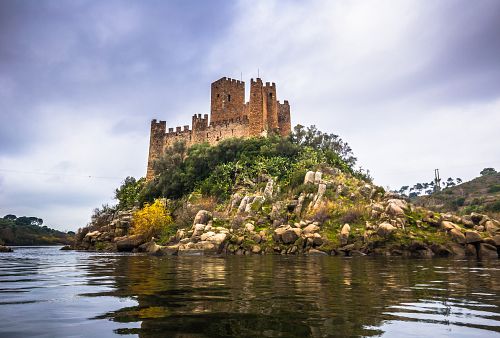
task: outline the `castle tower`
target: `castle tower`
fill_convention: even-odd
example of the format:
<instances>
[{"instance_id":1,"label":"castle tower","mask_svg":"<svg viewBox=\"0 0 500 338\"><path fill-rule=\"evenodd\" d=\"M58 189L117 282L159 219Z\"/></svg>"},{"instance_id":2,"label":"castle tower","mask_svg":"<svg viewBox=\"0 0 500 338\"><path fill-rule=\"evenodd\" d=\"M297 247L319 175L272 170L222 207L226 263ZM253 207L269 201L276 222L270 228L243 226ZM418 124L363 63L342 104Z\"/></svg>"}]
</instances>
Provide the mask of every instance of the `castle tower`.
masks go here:
<instances>
[{"instance_id":1,"label":"castle tower","mask_svg":"<svg viewBox=\"0 0 500 338\"><path fill-rule=\"evenodd\" d=\"M223 77L211 84L211 114L210 121L216 123L233 119L241 118L244 112L245 96L245 85L243 81Z\"/></svg>"},{"instance_id":2,"label":"castle tower","mask_svg":"<svg viewBox=\"0 0 500 338\"><path fill-rule=\"evenodd\" d=\"M157 122L154 118L151 122L150 140L148 160L146 179L149 180L154 177L154 171L153 166L154 162L160 158L163 152L164 145L165 141L166 125L166 121L161 121Z\"/></svg>"},{"instance_id":3,"label":"castle tower","mask_svg":"<svg viewBox=\"0 0 500 338\"><path fill-rule=\"evenodd\" d=\"M266 84L263 88L263 97L265 106L267 113L267 119L266 123L269 131L277 131L279 127L278 122L278 103L277 99L276 86L274 82L271 84L267 81Z\"/></svg>"},{"instance_id":4,"label":"castle tower","mask_svg":"<svg viewBox=\"0 0 500 338\"><path fill-rule=\"evenodd\" d=\"M283 104L282 104L278 102L278 118L279 134L283 137L284 137L288 136L291 132L291 128L290 107L289 103L286 99Z\"/></svg>"},{"instance_id":5,"label":"castle tower","mask_svg":"<svg viewBox=\"0 0 500 338\"><path fill-rule=\"evenodd\" d=\"M258 78L254 81L252 78L251 81L250 94L248 111L249 127L249 136L259 136L267 133L268 128L267 127L268 123L267 122L268 119L267 114L267 106L265 100L266 95L263 88L262 79Z\"/></svg>"},{"instance_id":6,"label":"castle tower","mask_svg":"<svg viewBox=\"0 0 500 338\"><path fill-rule=\"evenodd\" d=\"M203 131L207 129L208 127L208 114L204 114L203 119L201 114L194 114L192 118L192 130L196 132L199 131Z\"/></svg>"},{"instance_id":7,"label":"castle tower","mask_svg":"<svg viewBox=\"0 0 500 338\"><path fill-rule=\"evenodd\" d=\"M245 82L224 77L211 84L211 99L210 122L208 114L196 114L192 116L192 129L187 125L167 129L165 121L151 120L151 127L148 161L146 177L148 181L154 178L154 163L164 154L165 150L177 142L184 142L187 147L204 142L214 145L225 139L238 137L240 138L266 136L273 132L277 132L285 138L291 132L290 107L288 100L281 104L277 99L276 83L263 82L260 78L251 79L249 102L245 102Z\"/></svg>"}]
</instances>

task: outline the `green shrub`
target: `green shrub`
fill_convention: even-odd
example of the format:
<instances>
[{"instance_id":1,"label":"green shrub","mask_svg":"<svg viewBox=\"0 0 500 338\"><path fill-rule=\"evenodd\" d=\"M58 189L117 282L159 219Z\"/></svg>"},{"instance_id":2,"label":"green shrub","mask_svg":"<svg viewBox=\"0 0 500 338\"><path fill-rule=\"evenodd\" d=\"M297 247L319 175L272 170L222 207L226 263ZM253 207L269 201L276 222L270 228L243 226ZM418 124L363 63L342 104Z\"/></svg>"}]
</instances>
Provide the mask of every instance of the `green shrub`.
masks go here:
<instances>
[{"instance_id":1,"label":"green shrub","mask_svg":"<svg viewBox=\"0 0 500 338\"><path fill-rule=\"evenodd\" d=\"M325 164L356 175L353 167L356 161L349 146L336 135L321 133L313 126L305 129L301 126L297 126L289 138L283 138L276 136L264 137L225 139L213 147L206 143L194 145L188 149L184 143L178 141L165 151L164 156L154 163L155 177L144 186L138 196L135 195L134 182L125 182L118 191L125 193L127 202L122 203L129 205L129 200L138 200L141 204L145 202L152 202L157 198L163 197L171 199L177 199L187 195L197 188L206 196L216 196L219 201L225 200L230 196L235 185L246 184L249 179L253 180L260 177L273 177L280 186L293 189L302 184L306 170L313 170L321 164Z\"/></svg>"},{"instance_id":2,"label":"green shrub","mask_svg":"<svg viewBox=\"0 0 500 338\"><path fill-rule=\"evenodd\" d=\"M489 193L493 193L500 192L500 184L496 184L496 185L491 186L488 190Z\"/></svg>"},{"instance_id":3,"label":"green shrub","mask_svg":"<svg viewBox=\"0 0 500 338\"><path fill-rule=\"evenodd\" d=\"M497 202L494 202L485 206L485 210L487 211L494 212L500 212L500 201L495 201Z\"/></svg>"},{"instance_id":4,"label":"green shrub","mask_svg":"<svg viewBox=\"0 0 500 338\"><path fill-rule=\"evenodd\" d=\"M465 202L465 198L463 197L459 197L461 198L458 198L452 201L452 206L455 210L459 207L463 206Z\"/></svg>"}]
</instances>

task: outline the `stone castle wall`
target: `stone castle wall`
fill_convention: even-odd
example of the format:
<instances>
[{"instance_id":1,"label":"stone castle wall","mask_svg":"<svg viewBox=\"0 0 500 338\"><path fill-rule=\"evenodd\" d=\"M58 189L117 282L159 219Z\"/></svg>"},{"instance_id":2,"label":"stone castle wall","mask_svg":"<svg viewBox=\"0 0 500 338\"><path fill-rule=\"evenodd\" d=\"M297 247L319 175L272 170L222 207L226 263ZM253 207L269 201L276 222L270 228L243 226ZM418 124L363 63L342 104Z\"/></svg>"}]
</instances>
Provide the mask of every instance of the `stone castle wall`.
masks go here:
<instances>
[{"instance_id":1,"label":"stone castle wall","mask_svg":"<svg viewBox=\"0 0 500 338\"><path fill-rule=\"evenodd\" d=\"M238 137L266 136L271 132L275 132L284 137L291 133L290 107L288 101L281 103L277 100L276 85L268 82L264 85L261 79L251 80L250 95L249 101L245 104L245 82L224 77L212 83L211 88L211 106L210 123L208 114L195 114L192 118L192 129L187 125L181 127L167 128L165 121L152 120L151 127L148 163L146 178L148 180L154 177L153 163L162 156L166 149L178 141L184 141L188 147L198 143L208 142L211 146L224 139Z\"/></svg>"}]
</instances>

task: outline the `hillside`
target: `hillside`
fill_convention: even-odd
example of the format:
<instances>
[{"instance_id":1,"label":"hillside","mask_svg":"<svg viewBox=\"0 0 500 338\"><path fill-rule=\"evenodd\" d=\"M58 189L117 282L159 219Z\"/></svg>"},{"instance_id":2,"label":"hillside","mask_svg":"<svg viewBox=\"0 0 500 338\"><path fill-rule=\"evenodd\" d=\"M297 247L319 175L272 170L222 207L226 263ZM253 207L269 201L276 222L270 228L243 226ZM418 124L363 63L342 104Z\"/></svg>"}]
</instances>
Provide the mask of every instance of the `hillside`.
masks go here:
<instances>
[{"instance_id":1,"label":"hillside","mask_svg":"<svg viewBox=\"0 0 500 338\"><path fill-rule=\"evenodd\" d=\"M448 212L452 211L461 214L470 214L471 212L484 213L494 218L500 218L500 173L490 173L492 174L483 175L472 180L453 187L449 187L431 195L418 197L412 200L415 204L441 212Z\"/></svg>"},{"instance_id":2,"label":"hillside","mask_svg":"<svg viewBox=\"0 0 500 338\"><path fill-rule=\"evenodd\" d=\"M43 245L67 245L73 243L74 239L74 233L67 233L52 229L42 225L41 219L34 217L17 217L13 215L7 215L3 218L0 218L0 245L16 245L20 246Z\"/></svg>"},{"instance_id":3,"label":"hillside","mask_svg":"<svg viewBox=\"0 0 500 338\"><path fill-rule=\"evenodd\" d=\"M291 255L401 255L419 257L446 256L465 256L497 258L500 245L500 222L482 214L460 216L450 213L439 213L413 204L406 198L374 185L368 174L354 169L355 159L348 145L335 135L327 135L312 128L306 129L296 128L289 139L276 137L224 140L214 146L199 144L188 149L182 144L174 144L156 164L154 178L148 181L127 178L116 191L117 205L96 209L90 223L76 234L75 248L85 250L123 251L146 252L162 255L284 254Z\"/></svg>"}]
</instances>

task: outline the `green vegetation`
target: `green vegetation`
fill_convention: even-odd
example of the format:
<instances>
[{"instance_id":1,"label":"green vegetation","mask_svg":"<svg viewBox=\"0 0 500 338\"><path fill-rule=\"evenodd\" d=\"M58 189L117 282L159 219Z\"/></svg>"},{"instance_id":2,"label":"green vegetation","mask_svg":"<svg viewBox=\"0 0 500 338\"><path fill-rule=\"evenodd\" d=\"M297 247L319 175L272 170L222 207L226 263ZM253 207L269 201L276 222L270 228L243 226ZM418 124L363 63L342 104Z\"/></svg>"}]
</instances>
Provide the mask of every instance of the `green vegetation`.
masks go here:
<instances>
[{"instance_id":1,"label":"green vegetation","mask_svg":"<svg viewBox=\"0 0 500 338\"><path fill-rule=\"evenodd\" d=\"M144 207L133 214L132 233L145 236L147 238L154 236L168 237L175 234L175 230L172 226L173 221L166 208L165 202L159 199L151 204L146 203Z\"/></svg>"},{"instance_id":2,"label":"green vegetation","mask_svg":"<svg viewBox=\"0 0 500 338\"><path fill-rule=\"evenodd\" d=\"M369 174L353 169L356 161L349 146L336 135L323 133L312 126L308 128L298 125L288 139L277 136L243 139L225 139L215 146L205 144L197 144L187 149L184 143L177 143L168 149L165 154L155 165L156 177L144 185L137 197L139 203L152 202L158 198L178 199L198 190L203 196L215 196L219 202L227 200L235 185L242 186L253 184L251 180L256 177L261 177L263 182L272 176L283 189L293 189L301 184L306 171L324 164L334 167L365 180L370 180ZM117 192L130 185L135 188L131 189L135 194L139 185L129 178L130 183L125 182ZM125 205L130 205L131 201L125 199L121 194L117 194L120 208ZM134 194L125 194L126 197Z\"/></svg>"},{"instance_id":3,"label":"green vegetation","mask_svg":"<svg viewBox=\"0 0 500 338\"><path fill-rule=\"evenodd\" d=\"M496 218L500 216L500 173L497 173L495 169L491 168L485 168L480 172L480 176L468 182L465 182L457 186L450 187L438 192L436 192L429 196L419 196L413 200L418 205L430 208L435 210L444 212L451 211L457 212L461 214L470 214L471 212L486 213L491 217Z\"/></svg>"},{"instance_id":4,"label":"green vegetation","mask_svg":"<svg viewBox=\"0 0 500 338\"><path fill-rule=\"evenodd\" d=\"M9 214L0 219L0 245L45 245L68 244L72 243L73 239L74 233L70 232L66 233L49 228L46 226L42 226L43 222L42 218L21 216L22 217L16 217L15 215Z\"/></svg>"},{"instance_id":5,"label":"green vegetation","mask_svg":"<svg viewBox=\"0 0 500 338\"><path fill-rule=\"evenodd\" d=\"M497 173L497 171L493 168L484 168L480 173L481 176L493 175Z\"/></svg>"},{"instance_id":6,"label":"green vegetation","mask_svg":"<svg viewBox=\"0 0 500 338\"><path fill-rule=\"evenodd\" d=\"M500 184L496 184L492 186L488 189L489 194L490 193L493 193L500 192Z\"/></svg>"},{"instance_id":7,"label":"green vegetation","mask_svg":"<svg viewBox=\"0 0 500 338\"><path fill-rule=\"evenodd\" d=\"M119 200L118 207L120 209L124 209L131 208L137 203L140 191L141 191L144 185L145 179L143 178L137 180L133 177L129 177L124 180L119 188L115 190L115 199Z\"/></svg>"}]
</instances>

